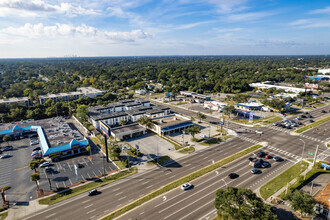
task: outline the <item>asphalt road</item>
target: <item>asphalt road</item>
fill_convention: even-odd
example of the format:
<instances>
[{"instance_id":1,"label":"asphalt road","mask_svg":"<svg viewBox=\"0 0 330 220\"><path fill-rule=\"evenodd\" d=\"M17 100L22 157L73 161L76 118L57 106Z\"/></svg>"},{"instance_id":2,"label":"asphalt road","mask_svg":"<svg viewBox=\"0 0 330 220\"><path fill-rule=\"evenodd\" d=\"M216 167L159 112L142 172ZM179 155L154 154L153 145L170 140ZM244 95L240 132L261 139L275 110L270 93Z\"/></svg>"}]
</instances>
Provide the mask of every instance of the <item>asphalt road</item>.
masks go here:
<instances>
[{"instance_id":1,"label":"asphalt road","mask_svg":"<svg viewBox=\"0 0 330 220\"><path fill-rule=\"evenodd\" d=\"M255 190L269 179L286 169L301 158L303 142L296 139L305 140L305 147L304 158L308 151L313 151L318 144L323 145L317 141L300 136L293 136L286 132L282 132L268 127L259 127L258 130L263 130L264 134L258 136L255 132L256 128L249 128L249 132L240 132L238 137L210 148L192 154L180 159L175 163L165 167L159 167L143 173L134 175L110 184L100 189L102 194L92 197L82 194L54 205L50 206L47 209L25 219L96 219L117 209L168 183L210 164L221 159L250 146L260 141L266 141L270 144L265 150L273 155L278 155L285 158L285 162L272 164L272 167L264 170L262 174L258 175L253 175L249 173L251 168L246 165L246 160L241 160L243 165L238 165L241 161L235 161L231 166L237 165L234 170L241 175L237 180L227 183L240 187L247 187ZM216 180L211 180L204 183L199 182L212 178L212 173L196 181L196 189L186 192L185 199L190 192L189 200L183 202L186 206L183 205L171 207L160 216L167 219L178 219L186 215L191 219L210 215L214 212L212 205L214 194L213 190L223 187L224 182L213 174ZM145 217L144 213L150 209L153 213L152 206L144 205L145 209L138 213ZM231 123L230 128L236 130L241 130L243 126ZM218 120L209 116L206 120L212 122ZM193 194L206 188L208 192L201 191L202 194ZM228 169L224 172L217 172L221 175L226 175ZM320 152L324 151L324 147L320 147ZM316 111L313 119L317 120ZM203 188L200 184L205 184ZM192 114L188 111L187 115ZM173 202L182 200L173 200ZM181 194L177 194L179 198ZM221 176L220 179L225 177Z\"/></svg>"}]
</instances>

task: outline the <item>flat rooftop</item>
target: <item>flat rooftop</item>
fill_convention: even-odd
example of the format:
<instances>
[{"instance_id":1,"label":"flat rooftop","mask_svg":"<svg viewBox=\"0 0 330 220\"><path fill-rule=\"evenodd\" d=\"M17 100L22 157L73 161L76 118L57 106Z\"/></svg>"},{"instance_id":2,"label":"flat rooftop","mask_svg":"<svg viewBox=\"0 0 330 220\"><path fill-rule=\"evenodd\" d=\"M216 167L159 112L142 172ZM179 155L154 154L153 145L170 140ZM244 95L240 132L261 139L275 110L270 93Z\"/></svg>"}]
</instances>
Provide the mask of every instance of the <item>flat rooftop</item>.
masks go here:
<instances>
[{"instance_id":1,"label":"flat rooftop","mask_svg":"<svg viewBox=\"0 0 330 220\"><path fill-rule=\"evenodd\" d=\"M83 135L77 130L71 128L69 124L65 122L65 120L61 117L56 117L54 118L38 120L24 120L16 122L8 123L4 124L0 124L0 131L5 130L13 129L15 125L17 125L21 127L34 126L39 126L43 128L49 142L50 146L51 147L55 147L60 145L69 144L72 140L73 139L77 139L75 140L80 141L84 139Z\"/></svg>"},{"instance_id":2,"label":"flat rooftop","mask_svg":"<svg viewBox=\"0 0 330 220\"><path fill-rule=\"evenodd\" d=\"M29 98L27 97L17 97L15 98L1 99L0 100L0 105L1 103L14 102L29 101Z\"/></svg>"},{"instance_id":3,"label":"flat rooftop","mask_svg":"<svg viewBox=\"0 0 330 220\"><path fill-rule=\"evenodd\" d=\"M186 122L191 122L191 120L181 116L177 115L170 115L170 116L158 118L157 119L153 119L152 122L157 125L161 127L161 128L171 126L180 124Z\"/></svg>"},{"instance_id":4,"label":"flat rooftop","mask_svg":"<svg viewBox=\"0 0 330 220\"><path fill-rule=\"evenodd\" d=\"M120 127L111 129L111 132L115 134L115 135L123 133L129 133L133 131L142 131L146 129L142 126L138 124L132 124L130 125L122 126Z\"/></svg>"}]
</instances>

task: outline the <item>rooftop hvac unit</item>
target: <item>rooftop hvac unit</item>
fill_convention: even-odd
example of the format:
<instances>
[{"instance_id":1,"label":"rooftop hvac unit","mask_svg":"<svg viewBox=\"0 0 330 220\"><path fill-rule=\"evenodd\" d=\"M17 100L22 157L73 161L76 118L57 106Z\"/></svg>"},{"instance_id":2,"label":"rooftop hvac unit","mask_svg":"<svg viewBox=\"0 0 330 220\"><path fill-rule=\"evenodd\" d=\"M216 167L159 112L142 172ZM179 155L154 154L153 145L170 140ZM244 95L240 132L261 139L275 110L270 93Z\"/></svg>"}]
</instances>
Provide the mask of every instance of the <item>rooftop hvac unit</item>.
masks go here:
<instances>
[{"instance_id":1,"label":"rooftop hvac unit","mask_svg":"<svg viewBox=\"0 0 330 220\"><path fill-rule=\"evenodd\" d=\"M177 117L174 117L174 120L178 120Z\"/></svg>"},{"instance_id":2,"label":"rooftop hvac unit","mask_svg":"<svg viewBox=\"0 0 330 220\"><path fill-rule=\"evenodd\" d=\"M161 118L160 123L163 123L163 120Z\"/></svg>"}]
</instances>

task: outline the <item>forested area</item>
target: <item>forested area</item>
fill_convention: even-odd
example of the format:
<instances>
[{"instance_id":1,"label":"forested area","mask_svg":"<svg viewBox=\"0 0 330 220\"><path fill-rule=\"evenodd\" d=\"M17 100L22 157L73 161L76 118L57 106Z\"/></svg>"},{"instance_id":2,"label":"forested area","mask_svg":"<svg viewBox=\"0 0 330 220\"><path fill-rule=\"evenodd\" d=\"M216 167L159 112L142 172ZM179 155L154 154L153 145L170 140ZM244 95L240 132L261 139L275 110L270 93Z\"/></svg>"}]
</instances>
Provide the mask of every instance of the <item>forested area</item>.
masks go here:
<instances>
[{"instance_id":1,"label":"forested area","mask_svg":"<svg viewBox=\"0 0 330 220\"><path fill-rule=\"evenodd\" d=\"M181 90L187 90L202 93L218 92L235 93L250 90L249 83L270 80L279 82L304 83L304 76L314 74L317 70L304 70L296 68L323 67L329 64L330 58L325 56L307 56L302 60L295 56L288 57L272 56L204 56L186 57L127 57L105 58L75 58L0 60L0 98L6 98L24 96L24 89L29 88L33 89L32 96L43 94L73 91L78 87L91 85L98 88L116 92L120 89L128 87L134 89L143 88L147 79L163 84L167 91L177 92Z\"/></svg>"},{"instance_id":2,"label":"forested area","mask_svg":"<svg viewBox=\"0 0 330 220\"><path fill-rule=\"evenodd\" d=\"M165 91L176 93L182 90L188 90L203 94L220 92L227 93L237 93L251 90L249 83L271 80L271 81L291 83L302 86L305 81L304 76L316 74L318 67L326 67L330 62L330 58L325 56L305 56L303 60L296 56L283 57L275 56L179 56L175 57L148 57L84 58L24 59L14 59L0 60L0 99L7 98L29 96L35 105L28 107L18 105L0 106L0 116L3 122L31 118L38 119L42 118L75 113L79 105L99 105L120 99L131 98L133 93L129 94L127 88L132 90L142 88L151 81L162 84ZM43 105L38 104L38 95L53 93L76 91L77 87L92 86L106 91L105 95L93 99L87 98L81 98L72 102L61 102L55 103L49 100Z\"/></svg>"}]
</instances>

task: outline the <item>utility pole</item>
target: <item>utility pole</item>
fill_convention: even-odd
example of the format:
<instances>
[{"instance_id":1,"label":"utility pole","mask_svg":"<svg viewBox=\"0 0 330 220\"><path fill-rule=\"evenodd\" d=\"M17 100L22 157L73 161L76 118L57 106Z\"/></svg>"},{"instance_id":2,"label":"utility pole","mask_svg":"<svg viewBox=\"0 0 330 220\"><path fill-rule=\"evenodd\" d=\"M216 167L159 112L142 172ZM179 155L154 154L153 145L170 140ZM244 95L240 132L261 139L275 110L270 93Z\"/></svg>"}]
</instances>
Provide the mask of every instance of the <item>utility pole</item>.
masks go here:
<instances>
[{"instance_id":1,"label":"utility pole","mask_svg":"<svg viewBox=\"0 0 330 220\"><path fill-rule=\"evenodd\" d=\"M109 163L110 162L109 159L108 147L107 142L107 137L104 133L103 137L104 135L105 145L106 150L105 148L106 151L106 155L107 161Z\"/></svg>"},{"instance_id":2,"label":"utility pole","mask_svg":"<svg viewBox=\"0 0 330 220\"><path fill-rule=\"evenodd\" d=\"M211 126L209 124L209 137L207 138L210 138L210 132Z\"/></svg>"},{"instance_id":3,"label":"utility pole","mask_svg":"<svg viewBox=\"0 0 330 220\"><path fill-rule=\"evenodd\" d=\"M184 140L184 131L182 131L182 140L183 138L182 144L183 149L185 147Z\"/></svg>"},{"instance_id":4,"label":"utility pole","mask_svg":"<svg viewBox=\"0 0 330 220\"><path fill-rule=\"evenodd\" d=\"M314 158L313 165L314 166L315 166L315 162L317 157L318 151L319 144L318 146L317 144L317 146Z\"/></svg>"}]
</instances>

